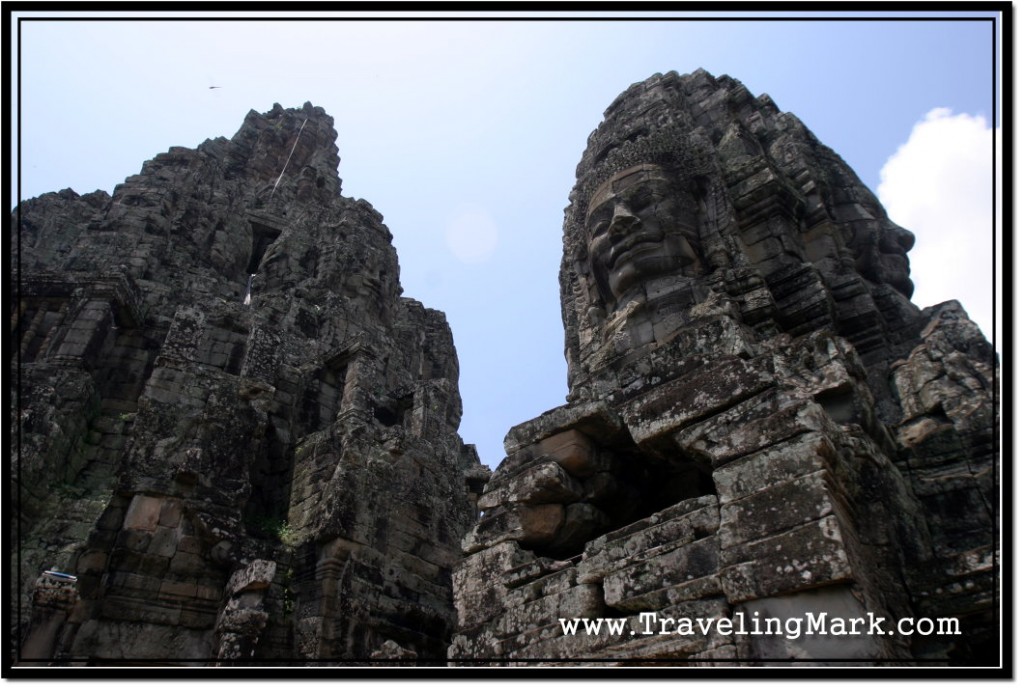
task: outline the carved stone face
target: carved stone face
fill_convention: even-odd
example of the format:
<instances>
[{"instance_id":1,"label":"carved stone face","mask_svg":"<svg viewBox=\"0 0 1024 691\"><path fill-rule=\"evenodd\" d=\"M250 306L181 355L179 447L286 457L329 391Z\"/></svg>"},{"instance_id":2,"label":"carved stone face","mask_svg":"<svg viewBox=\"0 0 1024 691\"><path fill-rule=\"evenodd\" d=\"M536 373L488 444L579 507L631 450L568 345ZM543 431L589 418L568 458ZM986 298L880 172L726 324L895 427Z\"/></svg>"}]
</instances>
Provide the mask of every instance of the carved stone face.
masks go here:
<instances>
[{"instance_id":1,"label":"carved stone face","mask_svg":"<svg viewBox=\"0 0 1024 691\"><path fill-rule=\"evenodd\" d=\"M858 240L861 247L857 254L857 269L862 275L875 282L888 284L908 298L912 296L914 286L910 278L910 267L908 253L914 244L914 234L888 220L884 220L875 237L865 237Z\"/></svg>"},{"instance_id":2,"label":"carved stone face","mask_svg":"<svg viewBox=\"0 0 1024 691\"><path fill-rule=\"evenodd\" d=\"M607 308L614 309L621 306L628 297L645 297L642 293L644 286L652 279L670 275L696 275L700 262L687 236L697 241L695 214L684 207L680 193L665 170L655 164L642 164L617 173L598 188L591 197L585 221L588 243L588 257Z\"/></svg>"},{"instance_id":3,"label":"carved stone face","mask_svg":"<svg viewBox=\"0 0 1024 691\"><path fill-rule=\"evenodd\" d=\"M892 286L909 298L913 292L913 284L910 278L910 266L908 253L914 244L914 235L909 231L897 225L891 223L883 227L879 242L880 266L878 274L880 280Z\"/></svg>"}]
</instances>

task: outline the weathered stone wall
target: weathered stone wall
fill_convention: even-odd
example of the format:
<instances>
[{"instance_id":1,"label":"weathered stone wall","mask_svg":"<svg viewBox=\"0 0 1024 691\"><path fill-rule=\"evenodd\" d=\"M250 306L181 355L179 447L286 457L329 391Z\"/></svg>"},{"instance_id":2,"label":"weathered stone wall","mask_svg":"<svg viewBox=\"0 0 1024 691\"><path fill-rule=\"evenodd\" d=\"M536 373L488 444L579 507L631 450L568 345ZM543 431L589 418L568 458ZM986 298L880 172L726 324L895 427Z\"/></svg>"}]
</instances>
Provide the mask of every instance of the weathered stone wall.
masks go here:
<instances>
[{"instance_id":1,"label":"weathered stone wall","mask_svg":"<svg viewBox=\"0 0 1024 691\"><path fill-rule=\"evenodd\" d=\"M453 624L450 575L487 471L456 433L461 415L456 354L445 316L401 295L398 260L382 218L366 201L342 198L333 120L309 103L301 109L250 112L237 134L159 155L113 191L80 196L69 190L26 201L15 211L15 333L20 345L17 434L12 464L20 520L14 597L18 640L32 641L24 653L76 660L349 660L400 651L402 657L443 658ZM31 606L36 580L45 568L77 576L75 601L42 644Z\"/></svg>"},{"instance_id":2,"label":"weathered stone wall","mask_svg":"<svg viewBox=\"0 0 1024 691\"><path fill-rule=\"evenodd\" d=\"M907 256L914 236L891 222L876 199L837 155L765 95L755 99L737 80L698 73L657 75L624 91L588 140L566 214L560 281L570 387L568 404L512 429L505 441L507 455L479 499L482 516L464 543L467 555L454 571L459 630L449 651L454 664L660 661L694 665L798 660L882 662L915 658L971 664L986 662L995 642L995 363L992 348L954 302L920 310L913 303ZM740 620L811 615L831 617L957 617L962 636L760 636L738 633ZM662 617L718 617L737 622L733 633L642 635L650 612ZM564 635L559 618L627 618L622 635Z\"/></svg>"},{"instance_id":3,"label":"weathered stone wall","mask_svg":"<svg viewBox=\"0 0 1024 691\"><path fill-rule=\"evenodd\" d=\"M956 302L916 308L906 254L914 237L896 225L840 158L766 96L755 98L736 80L698 73L658 75L623 92L588 141L566 213L560 282L570 388L567 404L511 429L505 441L507 457L492 477L456 433L461 415L455 347L443 315L401 295L397 257L380 215L365 201L342 198L333 121L317 107L249 114L236 136L162 153L109 194L61 192L26 201L15 211L13 329L19 353L12 474L17 498L14 637L23 660L215 662L449 660L454 664L629 664L640 661L701 665L800 660L985 662L995 649L997 367L992 349ZM643 635L648 614L747 620L807 615L958 618L962 636L760 636L731 632ZM558 618L611 617L628 621L621 635L564 635Z\"/></svg>"}]
</instances>

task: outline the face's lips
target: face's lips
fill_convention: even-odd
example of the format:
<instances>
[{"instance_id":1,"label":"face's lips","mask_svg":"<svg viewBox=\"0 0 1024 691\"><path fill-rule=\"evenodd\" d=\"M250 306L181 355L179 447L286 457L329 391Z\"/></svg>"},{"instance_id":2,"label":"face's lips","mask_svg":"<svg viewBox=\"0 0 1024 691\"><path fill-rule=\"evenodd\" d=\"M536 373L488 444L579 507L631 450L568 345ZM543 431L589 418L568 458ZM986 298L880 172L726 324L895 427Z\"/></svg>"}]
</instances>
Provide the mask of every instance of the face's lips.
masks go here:
<instances>
[{"instance_id":1,"label":"face's lips","mask_svg":"<svg viewBox=\"0 0 1024 691\"><path fill-rule=\"evenodd\" d=\"M643 249L642 245L660 245L664 239L664 233L659 230L649 231L629 234L621 240L613 244L609 252L607 264L610 269L614 270L618 264L628 259L635 253L634 248Z\"/></svg>"}]
</instances>

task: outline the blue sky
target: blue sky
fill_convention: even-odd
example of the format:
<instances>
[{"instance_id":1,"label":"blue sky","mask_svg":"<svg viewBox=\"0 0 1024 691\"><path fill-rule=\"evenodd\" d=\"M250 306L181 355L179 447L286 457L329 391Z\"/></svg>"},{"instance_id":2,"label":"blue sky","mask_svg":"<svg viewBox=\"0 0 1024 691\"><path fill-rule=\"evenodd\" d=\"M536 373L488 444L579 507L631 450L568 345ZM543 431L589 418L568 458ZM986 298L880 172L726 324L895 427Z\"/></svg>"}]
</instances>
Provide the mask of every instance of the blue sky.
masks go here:
<instances>
[{"instance_id":1,"label":"blue sky","mask_svg":"<svg viewBox=\"0 0 1024 691\"><path fill-rule=\"evenodd\" d=\"M756 95L767 93L845 159L869 187L879 193L893 217L918 235L911 259L919 306L957 297L992 337L991 169L993 114L993 25L988 12L882 21L817 14L770 20L723 13L695 18L665 12L653 17L586 20L583 14L562 14L563 20L447 21L435 17L363 22L337 12L311 21L243 21L156 21L28 21L20 23L20 116L21 199L69 187L80 193L112 188L170 146L194 147L207 138L234 135L248 111L316 104L335 117L344 195L368 200L382 213L397 246L404 294L447 313L458 347L465 412L461 432L491 467L503 458L501 442L509 427L564 403L566 373L557 279L564 208L587 137L619 92L656 72L706 70L740 79Z\"/></svg>"}]
</instances>

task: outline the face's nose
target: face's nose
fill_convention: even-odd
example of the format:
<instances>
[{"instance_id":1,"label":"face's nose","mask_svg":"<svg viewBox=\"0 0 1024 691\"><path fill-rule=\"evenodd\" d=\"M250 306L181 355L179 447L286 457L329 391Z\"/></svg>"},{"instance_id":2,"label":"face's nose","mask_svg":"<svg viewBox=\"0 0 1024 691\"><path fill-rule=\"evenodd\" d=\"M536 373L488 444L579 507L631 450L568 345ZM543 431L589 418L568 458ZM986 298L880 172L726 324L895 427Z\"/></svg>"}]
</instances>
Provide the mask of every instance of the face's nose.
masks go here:
<instances>
[{"instance_id":1,"label":"face's nose","mask_svg":"<svg viewBox=\"0 0 1024 691\"><path fill-rule=\"evenodd\" d=\"M913 247L915 243L915 237L913 233L901 227L897 226L896 229L897 241L902 249L909 252Z\"/></svg>"},{"instance_id":2,"label":"face's nose","mask_svg":"<svg viewBox=\"0 0 1024 691\"><path fill-rule=\"evenodd\" d=\"M613 213L609 225L609 234L613 237L620 237L629 234L640 222L639 218L635 216L629 207L625 204L621 202L617 202L614 207Z\"/></svg>"},{"instance_id":3,"label":"face's nose","mask_svg":"<svg viewBox=\"0 0 1024 691\"><path fill-rule=\"evenodd\" d=\"M905 253L910 251L913 247L915 243L915 236L909 231L895 224L889 224L883 228L880 245L880 248L883 253Z\"/></svg>"}]
</instances>

